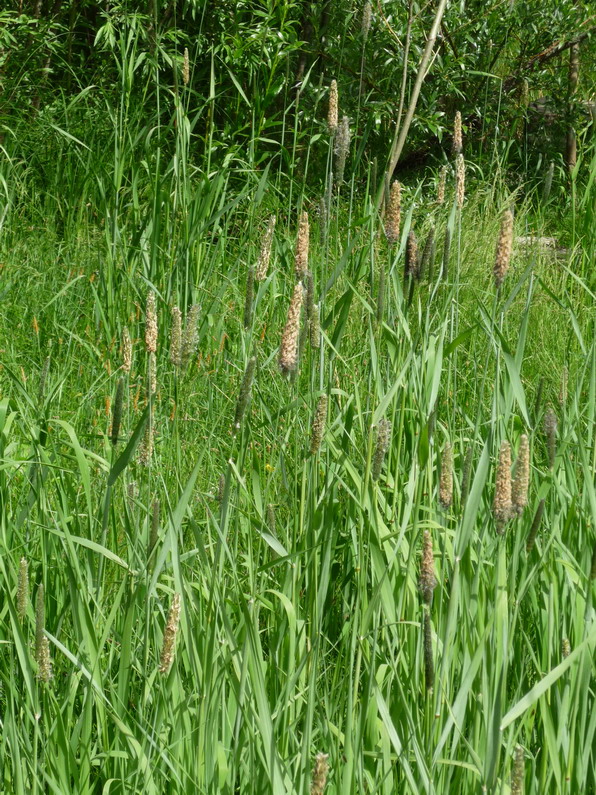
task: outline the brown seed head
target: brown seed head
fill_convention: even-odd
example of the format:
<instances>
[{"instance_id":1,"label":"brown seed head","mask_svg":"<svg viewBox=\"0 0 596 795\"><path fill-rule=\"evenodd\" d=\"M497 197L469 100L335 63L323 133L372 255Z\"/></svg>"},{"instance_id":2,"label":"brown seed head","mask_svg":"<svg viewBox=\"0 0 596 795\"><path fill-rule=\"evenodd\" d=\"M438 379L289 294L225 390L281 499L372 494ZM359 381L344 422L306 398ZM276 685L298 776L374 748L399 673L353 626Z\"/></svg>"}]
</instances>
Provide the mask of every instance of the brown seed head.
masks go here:
<instances>
[{"instance_id":1,"label":"brown seed head","mask_svg":"<svg viewBox=\"0 0 596 795\"><path fill-rule=\"evenodd\" d=\"M493 270L496 288L500 288L509 268L512 250L513 240L513 213L509 210L505 210L502 217L500 230L495 257L495 262Z\"/></svg>"},{"instance_id":2,"label":"brown seed head","mask_svg":"<svg viewBox=\"0 0 596 795\"><path fill-rule=\"evenodd\" d=\"M329 131L333 134L337 131L338 125L338 89L336 80L332 80L330 87L329 94L328 117L328 123Z\"/></svg>"},{"instance_id":3,"label":"brown seed head","mask_svg":"<svg viewBox=\"0 0 596 795\"><path fill-rule=\"evenodd\" d=\"M149 291L147 296L146 309L145 341L147 353L156 353L157 347L158 329L155 292Z\"/></svg>"},{"instance_id":4,"label":"brown seed head","mask_svg":"<svg viewBox=\"0 0 596 795\"><path fill-rule=\"evenodd\" d=\"M439 491L439 500L441 505L444 509L448 509L451 505L453 500L453 456L451 444L446 443L441 460L440 482Z\"/></svg>"},{"instance_id":5,"label":"brown seed head","mask_svg":"<svg viewBox=\"0 0 596 795\"><path fill-rule=\"evenodd\" d=\"M529 444L527 434L522 434L519 447L512 487L512 508L514 513L518 515L522 514L528 502L528 494L530 465Z\"/></svg>"},{"instance_id":6,"label":"brown seed head","mask_svg":"<svg viewBox=\"0 0 596 795\"><path fill-rule=\"evenodd\" d=\"M456 200L457 208L461 210L463 206L465 198L465 164L463 154L458 154L456 161L455 186Z\"/></svg>"},{"instance_id":7,"label":"brown seed head","mask_svg":"<svg viewBox=\"0 0 596 795\"><path fill-rule=\"evenodd\" d=\"M425 530L423 536L423 543L420 568L419 583L419 587L423 600L427 605L431 604L434 590L438 583L435 573L434 559L432 537L429 531Z\"/></svg>"},{"instance_id":8,"label":"brown seed head","mask_svg":"<svg viewBox=\"0 0 596 795\"><path fill-rule=\"evenodd\" d=\"M295 253L295 268L296 278L300 280L304 279L308 270L309 242L310 231L308 213L303 211L300 217Z\"/></svg>"},{"instance_id":9,"label":"brown seed head","mask_svg":"<svg viewBox=\"0 0 596 795\"><path fill-rule=\"evenodd\" d=\"M268 271L270 262L273 238L276 221L276 217L272 215L268 222L267 228L263 237L258 261L255 272L255 277L256 281L262 281L266 278Z\"/></svg>"},{"instance_id":10,"label":"brown seed head","mask_svg":"<svg viewBox=\"0 0 596 795\"><path fill-rule=\"evenodd\" d=\"M297 366L298 356L298 342L300 326L300 319L304 293L304 289L302 283L298 282L294 288L288 311L287 319L284 330L282 334L279 353L279 365L281 370L284 374L289 373L295 370Z\"/></svg>"},{"instance_id":11,"label":"brown seed head","mask_svg":"<svg viewBox=\"0 0 596 795\"><path fill-rule=\"evenodd\" d=\"M524 752L520 745L516 746L514 760L511 777L511 785L510 789L511 795L522 795L524 784Z\"/></svg>"},{"instance_id":12,"label":"brown seed head","mask_svg":"<svg viewBox=\"0 0 596 795\"><path fill-rule=\"evenodd\" d=\"M320 396L317 405L311 433L310 451L313 455L317 453L320 447L324 433L327 414L328 399L326 394Z\"/></svg>"},{"instance_id":13,"label":"brown seed head","mask_svg":"<svg viewBox=\"0 0 596 795\"><path fill-rule=\"evenodd\" d=\"M188 85L190 78L190 74L189 53L188 48L185 47L184 51L183 68L182 74L184 86Z\"/></svg>"},{"instance_id":14,"label":"brown seed head","mask_svg":"<svg viewBox=\"0 0 596 795\"><path fill-rule=\"evenodd\" d=\"M401 213L401 185L396 179L391 186L388 206L385 218L385 236L390 245L394 245L399 240Z\"/></svg>"},{"instance_id":15,"label":"brown seed head","mask_svg":"<svg viewBox=\"0 0 596 795\"><path fill-rule=\"evenodd\" d=\"M132 342L128 328L124 327L122 334L122 370L127 373L130 372L132 364L132 351L133 349Z\"/></svg>"},{"instance_id":16,"label":"brown seed head","mask_svg":"<svg viewBox=\"0 0 596 795\"><path fill-rule=\"evenodd\" d=\"M405 273L406 277L417 279L419 275L419 251L417 238L415 233L412 229L408 234L406 250Z\"/></svg>"},{"instance_id":17,"label":"brown seed head","mask_svg":"<svg viewBox=\"0 0 596 795\"><path fill-rule=\"evenodd\" d=\"M463 148L462 137L462 123L461 112L457 111L455 115L454 122L453 136L452 149L454 154L458 155L462 152Z\"/></svg>"},{"instance_id":18,"label":"brown seed head","mask_svg":"<svg viewBox=\"0 0 596 795\"><path fill-rule=\"evenodd\" d=\"M178 306L174 306L172 309L172 324L171 331L170 354L170 362L177 367L179 367L181 363L181 350L182 328L182 314Z\"/></svg>"},{"instance_id":19,"label":"brown seed head","mask_svg":"<svg viewBox=\"0 0 596 795\"><path fill-rule=\"evenodd\" d=\"M511 489L511 449L508 441L503 441L500 448L499 456L496 473L496 480L493 510L497 527L497 533L502 535L506 524L511 517L512 508Z\"/></svg>"},{"instance_id":20,"label":"brown seed head","mask_svg":"<svg viewBox=\"0 0 596 795\"><path fill-rule=\"evenodd\" d=\"M312 782L310 791L310 795L324 795L329 768L328 760L329 756L328 754L318 753L316 757L312 775Z\"/></svg>"},{"instance_id":21,"label":"brown seed head","mask_svg":"<svg viewBox=\"0 0 596 795\"><path fill-rule=\"evenodd\" d=\"M176 639L179 626L180 612L181 608L180 603L180 594L175 593L172 600L164 633L161 653L160 658L159 672L166 675L170 669L174 659Z\"/></svg>"},{"instance_id":22,"label":"brown seed head","mask_svg":"<svg viewBox=\"0 0 596 795\"><path fill-rule=\"evenodd\" d=\"M428 692L432 692L434 685L434 666L432 644L431 618L428 609L424 609L423 632L423 646L424 654L425 676L425 685Z\"/></svg>"},{"instance_id":23,"label":"brown seed head","mask_svg":"<svg viewBox=\"0 0 596 795\"><path fill-rule=\"evenodd\" d=\"M319 304L314 304L313 307L311 317L309 323L309 328L310 344L313 349L319 349L321 342L320 313L320 308Z\"/></svg>"}]
</instances>

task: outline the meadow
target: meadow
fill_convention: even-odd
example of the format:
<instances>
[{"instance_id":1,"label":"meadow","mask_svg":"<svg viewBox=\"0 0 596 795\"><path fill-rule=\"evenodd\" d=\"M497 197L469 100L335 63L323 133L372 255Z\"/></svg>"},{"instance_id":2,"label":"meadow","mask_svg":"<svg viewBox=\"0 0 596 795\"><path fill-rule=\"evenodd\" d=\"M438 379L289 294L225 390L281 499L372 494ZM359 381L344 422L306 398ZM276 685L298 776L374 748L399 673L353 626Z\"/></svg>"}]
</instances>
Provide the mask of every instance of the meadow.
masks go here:
<instances>
[{"instance_id":1,"label":"meadow","mask_svg":"<svg viewBox=\"0 0 596 795\"><path fill-rule=\"evenodd\" d=\"M387 180L377 160L369 159L354 120L335 113L329 85L319 94L317 127L304 131L288 104L282 156L253 127L252 148L224 147L208 117L215 93L193 118L184 72L180 73L169 126L129 103L137 56L123 50L121 103L108 108L95 127L85 94L38 118L35 138L23 124L2 146L0 230L0 572L0 789L7 793L473 793L596 792L596 618L596 357L594 291L596 149L586 135L574 170L545 161L531 176L508 173L497 138L480 155L466 126L445 142L442 160Z\"/></svg>"}]
</instances>

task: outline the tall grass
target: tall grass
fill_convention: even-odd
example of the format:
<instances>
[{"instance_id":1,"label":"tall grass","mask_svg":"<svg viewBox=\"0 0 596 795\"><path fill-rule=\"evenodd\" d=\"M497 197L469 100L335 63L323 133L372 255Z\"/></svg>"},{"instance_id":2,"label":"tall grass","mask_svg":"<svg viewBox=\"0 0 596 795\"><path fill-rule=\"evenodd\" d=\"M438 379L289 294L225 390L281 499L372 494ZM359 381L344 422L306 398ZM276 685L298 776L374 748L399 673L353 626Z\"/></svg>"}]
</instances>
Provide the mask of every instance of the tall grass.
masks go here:
<instances>
[{"instance_id":1,"label":"tall grass","mask_svg":"<svg viewBox=\"0 0 596 795\"><path fill-rule=\"evenodd\" d=\"M538 245L514 248L510 267L497 291L492 270L502 213L514 200L499 172L467 182L465 203L458 208L453 179L440 206L433 201L434 172L403 186L400 236L387 243L382 218L353 175L364 169L363 148L350 150L343 185L329 190L333 143L324 127L303 133L296 104L284 114L289 144L262 165L254 151L220 153L209 109L218 99L215 89L193 117L185 83L178 80L171 129L156 128L128 99L139 61L133 37L121 45L122 99L103 119L104 128L73 141L67 106L57 139L64 148L64 169L47 195L39 197L15 154L5 161L2 188L12 198L0 237L3 288L0 423L1 574L5 585L1 617L2 789L7 792L309 792L329 764L325 792L509 792L522 780L526 792L589 792L595 788L594 609L596 354L590 257L594 168L574 183L568 253L560 262ZM301 212L310 211L309 288L321 312L321 347L312 346L302 311L297 372L281 373L278 351L296 281L295 250ZM529 497L522 514L494 521L497 457L504 441L517 456L525 433L530 449ZM406 244L411 230L423 241L433 227L440 242L448 228L453 242L451 260L404 278ZM187 317L199 304L196 349L185 369L169 359L175 305ZM152 290L157 308L156 392L147 387L144 302ZM532 195L516 203L515 232L549 229L549 208ZM268 272L255 285L247 313L246 286L272 212L277 218ZM423 540L431 538L437 585L430 598L419 588ZM309 193L309 161L327 146L328 166ZM36 661L35 644L47 639L53 675L48 681ZM450 452L451 500L441 495L441 461ZM132 368L122 371L124 328L133 340ZM154 452L143 467L139 456L149 427L154 432ZM22 609L22 558L28 563L30 601ZM550 454L544 419L551 410L558 423ZM329 220L311 211L324 184ZM151 103L165 102L166 87L152 81ZM43 626L36 626L34 600L43 595ZM114 407L123 391L119 435L114 432ZM289 159L288 171L274 168L275 156ZM200 129L204 152L191 156ZM473 153L466 150L467 174L474 174ZM44 230L33 219L46 213L50 221Z\"/></svg>"}]
</instances>

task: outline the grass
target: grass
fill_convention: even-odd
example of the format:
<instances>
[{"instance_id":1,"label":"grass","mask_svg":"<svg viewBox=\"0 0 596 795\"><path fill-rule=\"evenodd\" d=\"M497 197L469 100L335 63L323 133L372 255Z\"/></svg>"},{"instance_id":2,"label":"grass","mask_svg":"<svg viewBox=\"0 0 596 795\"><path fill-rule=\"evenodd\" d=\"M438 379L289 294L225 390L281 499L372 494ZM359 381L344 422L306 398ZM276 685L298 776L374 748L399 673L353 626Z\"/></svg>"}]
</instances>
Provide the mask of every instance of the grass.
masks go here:
<instances>
[{"instance_id":1,"label":"grass","mask_svg":"<svg viewBox=\"0 0 596 795\"><path fill-rule=\"evenodd\" d=\"M354 175L365 161L348 162L345 184L334 194L327 231L308 184L311 143L300 163L291 155L292 181L276 163L257 168L219 153L206 132L200 169L189 155L190 123L182 103L176 106L175 156L138 156L143 138L124 102L113 114L112 167L92 129L81 145L56 132L66 152L53 192L40 192L16 152L4 159L0 334L1 568L5 596L0 611L1 785L8 793L308 792L317 753L330 754L326 792L520 792L512 774L517 753L526 793L595 791L594 612L596 356L591 265L594 161L576 174L566 206L540 201L541 188L511 192L499 170L483 176L469 158L467 203L457 213L451 181L445 206L434 204L435 173L421 174L403 189L401 239L389 247L372 200ZM294 285L294 250L299 212L310 211L310 267L321 312L322 345L314 349L304 335L299 371L287 378L278 371L278 347ZM522 432L530 437L529 506L498 535L493 512L496 461L502 440L510 441L515 458ZM544 250L514 248L513 264L498 294L491 279L501 211L516 203L515 234L557 234L569 251L560 261ZM200 304L196 351L186 371L170 362L171 306L187 311ZM422 245L432 224L437 240L435 268L416 285L403 282L406 236L413 227ZM272 211L277 219L269 276L255 287L253 315L245 325L245 284ZM156 293L158 317L157 392L148 397L144 313L149 290ZM42 583L53 679L42 681L35 658L35 597ZM438 584L428 608L418 587L423 533L431 535ZM176 593L181 607L172 666L159 672L165 625ZM453 502L446 510L439 505L440 454L449 443L453 452ZM238 430L233 423L244 374L252 356L257 358L250 403ZM318 452L310 454L311 428L322 394L328 397L325 429ZM16 610L20 558L29 561L29 600L23 621ZM122 376L125 391L120 442L110 441L113 402ZM377 479L375 468L377 428L391 422L390 441ZM550 406L558 419L554 462L551 467L543 419ZM429 689L423 625L429 609L434 687ZM133 369L122 373L123 328L134 338ZM156 439L149 466L142 466L138 455L150 426ZM453 238L445 278L440 265L446 228ZM541 500L545 508L531 550L526 545ZM469 486L463 484L466 455L471 463Z\"/></svg>"}]
</instances>

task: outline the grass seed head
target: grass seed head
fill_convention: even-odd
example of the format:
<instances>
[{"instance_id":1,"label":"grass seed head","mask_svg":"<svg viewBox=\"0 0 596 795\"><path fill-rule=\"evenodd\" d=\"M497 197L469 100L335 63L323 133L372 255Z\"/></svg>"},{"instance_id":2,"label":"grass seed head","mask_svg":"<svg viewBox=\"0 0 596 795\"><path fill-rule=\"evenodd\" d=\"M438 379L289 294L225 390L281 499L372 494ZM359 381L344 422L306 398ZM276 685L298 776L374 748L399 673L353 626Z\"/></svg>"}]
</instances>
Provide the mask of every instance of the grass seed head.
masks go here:
<instances>
[{"instance_id":1,"label":"grass seed head","mask_svg":"<svg viewBox=\"0 0 596 795\"><path fill-rule=\"evenodd\" d=\"M522 795L524 786L524 752L520 745L516 746L512 771L511 778L511 787L510 789L511 795Z\"/></svg>"},{"instance_id":2,"label":"grass seed head","mask_svg":"<svg viewBox=\"0 0 596 795\"><path fill-rule=\"evenodd\" d=\"M497 246L493 271L494 275L495 284L498 290L500 288L508 271L512 252L513 240L513 213L509 210L505 210L502 216L499 236Z\"/></svg>"},{"instance_id":3,"label":"grass seed head","mask_svg":"<svg viewBox=\"0 0 596 795\"><path fill-rule=\"evenodd\" d=\"M383 418L379 422L377 428L376 444L373 457L371 473L373 481L378 481L381 473L383 462L389 446L391 435L391 422Z\"/></svg>"},{"instance_id":4,"label":"grass seed head","mask_svg":"<svg viewBox=\"0 0 596 795\"><path fill-rule=\"evenodd\" d=\"M148 361L148 380L147 387L148 397L155 394L157 390L157 371L156 354L150 351Z\"/></svg>"},{"instance_id":5,"label":"grass seed head","mask_svg":"<svg viewBox=\"0 0 596 795\"><path fill-rule=\"evenodd\" d=\"M406 277L410 277L416 279L419 277L419 251L417 238L414 230L410 230L407 240L406 252L405 271Z\"/></svg>"},{"instance_id":6,"label":"grass seed head","mask_svg":"<svg viewBox=\"0 0 596 795\"><path fill-rule=\"evenodd\" d=\"M349 151L351 136L348 117L344 115L342 119L337 133L335 149L336 157L336 185L340 186L344 180L345 165Z\"/></svg>"},{"instance_id":7,"label":"grass seed head","mask_svg":"<svg viewBox=\"0 0 596 795\"><path fill-rule=\"evenodd\" d=\"M389 200L385 217L385 235L387 240L390 245L395 245L399 239L401 215L401 185L397 179L392 184L390 189Z\"/></svg>"},{"instance_id":8,"label":"grass seed head","mask_svg":"<svg viewBox=\"0 0 596 795\"><path fill-rule=\"evenodd\" d=\"M300 319L304 293L304 289L302 283L298 282L294 288L288 311L287 319L284 330L282 334L279 353L279 364L281 371L285 374L290 373L296 370L298 361L298 343L300 328Z\"/></svg>"},{"instance_id":9,"label":"grass seed head","mask_svg":"<svg viewBox=\"0 0 596 795\"><path fill-rule=\"evenodd\" d=\"M295 253L295 273L298 280L304 280L308 269L309 247L310 230L308 212L302 211L300 218Z\"/></svg>"},{"instance_id":10,"label":"grass seed head","mask_svg":"<svg viewBox=\"0 0 596 795\"><path fill-rule=\"evenodd\" d=\"M546 437L550 468L554 468L556 453L557 433L558 423L555 412L550 405L545 413L544 422L544 430Z\"/></svg>"},{"instance_id":11,"label":"grass seed head","mask_svg":"<svg viewBox=\"0 0 596 795\"><path fill-rule=\"evenodd\" d=\"M23 556L20 560L18 576L17 597L17 614L20 622L22 623L26 615L29 598L29 588L28 565L28 560Z\"/></svg>"},{"instance_id":12,"label":"grass seed head","mask_svg":"<svg viewBox=\"0 0 596 795\"><path fill-rule=\"evenodd\" d=\"M319 304L314 304L313 307L311 317L309 323L309 328L310 344L313 349L319 349L321 342L320 313L320 308Z\"/></svg>"},{"instance_id":13,"label":"grass seed head","mask_svg":"<svg viewBox=\"0 0 596 795\"><path fill-rule=\"evenodd\" d=\"M175 654L176 639L178 632L181 606L180 603L180 594L175 593L172 600L164 633L160 659L159 672L164 675L168 673L172 665Z\"/></svg>"},{"instance_id":14,"label":"grass seed head","mask_svg":"<svg viewBox=\"0 0 596 795\"><path fill-rule=\"evenodd\" d=\"M132 342L128 328L124 327L122 334L122 370L126 373L130 373L132 365L132 351L133 349Z\"/></svg>"},{"instance_id":15,"label":"grass seed head","mask_svg":"<svg viewBox=\"0 0 596 795\"><path fill-rule=\"evenodd\" d=\"M522 514L528 502L528 494L530 467L530 459L528 438L526 434L522 434L519 447L512 487L512 504L513 512L518 515Z\"/></svg>"},{"instance_id":16,"label":"grass seed head","mask_svg":"<svg viewBox=\"0 0 596 795\"><path fill-rule=\"evenodd\" d=\"M181 360L182 321L182 313L178 306L173 306L171 314L172 314L171 340L170 343L170 360L173 365L180 368Z\"/></svg>"},{"instance_id":17,"label":"grass seed head","mask_svg":"<svg viewBox=\"0 0 596 795\"><path fill-rule=\"evenodd\" d=\"M310 451L312 455L316 454L320 447L324 433L327 415L328 398L326 394L320 396L317 405L315 415L312 426L310 447Z\"/></svg>"},{"instance_id":18,"label":"grass seed head","mask_svg":"<svg viewBox=\"0 0 596 795\"><path fill-rule=\"evenodd\" d=\"M334 78L331 83L329 91L328 118L327 118L329 131L333 134L337 131L338 125L338 91L337 82Z\"/></svg>"},{"instance_id":19,"label":"grass seed head","mask_svg":"<svg viewBox=\"0 0 596 795\"><path fill-rule=\"evenodd\" d=\"M508 441L503 441L501 445L499 455L496 473L495 492L493 507L493 511L496 523L498 534L503 534L505 526L511 517L512 509L511 482L511 449Z\"/></svg>"},{"instance_id":20,"label":"grass seed head","mask_svg":"<svg viewBox=\"0 0 596 795\"><path fill-rule=\"evenodd\" d=\"M182 369L186 370L195 352L197 346L198 322L200 307L198 304L193 304L190 309L187 316L184 331L182 336L181 353L181 365Z\"/></svg>"},{"instance_id":21,"label":"grass seed head","mask_svg":"<svg viewBox=\"0 0 596 795\"><path fill-rule=\"evenodd\" d=\"M45 621L45 591L42 583L37 588L35 617L36 621L35 628L35 657L38 668L37 674L37 678L46 683L52 678L52 668L48 640L44 633Z\"/></svg>"},{"instance_id":22,"label":"grass seed head","mask_svg":"<svg viewBox=\"0 0 596 795\"><path fill-rule=\"evenodd\" d=\"M561 653L563 659L567 658L571 652L571 647L570 642L568 638L563 638L561 646Z\"/></svg>"},{"instance_id":23,"label":"grass seed head","mask_svg":"<svg viewBox=\"0 0 596 795\"><path fill-rule=\"evenodd\" d=\"M146 308L145 337L145 343L147 352L152 353L156 353L157 348L158 328L155 293L151 290L147 295Z\"/></svg>"},{"instance_id":24,"label":"grass seed head","mask_svg":"<svg viewBox=\"0 0 596 795\"><path fill-rule=\"evenodd\" d=\"M439 500L442 508L446 510L452 505L453 497L453 455L452 448L450 443L446 443L443 452L441 459L440 481L439 490Z\"/></svg>"},{"instance_id":25,"label":"grass seed head","mask_svg":"<svg viewBox=\"0 0 596 795\"><path fill-rule=\"evenodd\" d=\"M153 409L152 405L145 428L143 439L139 447L139 451L138 458L141 465L146 467L150 465L153 453L154 445L154 431L153 426L154 422Z\"/></svg>"},{"instance_id":26,"label":"grass seed head","mask_svg":"<svg viewBox=\"0 0 596 795\"><path fill-rule=\"evenodd\" d=\"M463 152L462 129L462 121L461 112L457 111L455 115L453 133L452 150L455 155L459 155Z\"/></svg>"},{"instance_id":27,"label":"grass seed head","mask_svg":"<svg viewBox=\"0 0 596 795\"><path fill-rule=\"evenodd\" d=\"M445 191L447 170L447 166L443 165L439 172L437 187L437 204L442 205L445 200Z\"/></svg>"},{"instance_id":28,"label":"grass seed head","mask_svg":"<svg viewBox=\"0 0 596 795\"><path fill-rule=\"evenodd\" d=\"M315 759L315 763L312 774L312 780L310 792L311 795L324 795L329 768L328 760L329 756L328 754L318 753Z\"/></svg>"},{"instance_id":29,"label":"grass seed head","mask_svg":"<svg viewBox=\"0 0 596 795\"><path fill-rule=\"evenodd\" d=\"M363 7L361 27L362 36L365 42L367 40L371 25L372 15L372 8L370 0L366 0Z\"/></svg>"},{"instance_id":30,"label":"grass seed head","mask_svg":"<svg viewBox=\"0 0 596 795\"><path fill-rule=\"evenodd\" d=\"M432 537L429 531L425 530L423 534L423 541L419 579L419 587L424 603L430 606L433 596L433 592L438 583L435 573L434 559Z\"/></svg>"},{"instance_id":31,"label":"grass seed head","mask_svg":"<svg viewBox=\"0 0 596 795\"><path fill-rule=\"evenodd\" d=\"M188 85L190 78L190 72L189 53L188 48L185 47L184 51L182 75L183 79L183 83L186 87Z\"/></svg>"},{"instance_id":32,"label":"grass seed head","mask_svg":"<svg viewBox=\"0 0 596 795\"><path fill-rule=\"evenodd\" d=\"M457 207L460 211L463 207L465 199L465 163L463 154L458 154L456 159L455 182L456 204Z\"/></svg>"},{"instance_id":33,"label":"grass seed head","mask_svg":"<svg viewBox=\"0 0 596 795\"><path fill-rule=\"evenodd\" d=\"M270 263L273 239L276 221L276 218L273 214L269 219L267 227L262 239L260 252L255 272L255 277L256 281L262 281L266 278Z\"/></svg>"}]
</instances>

